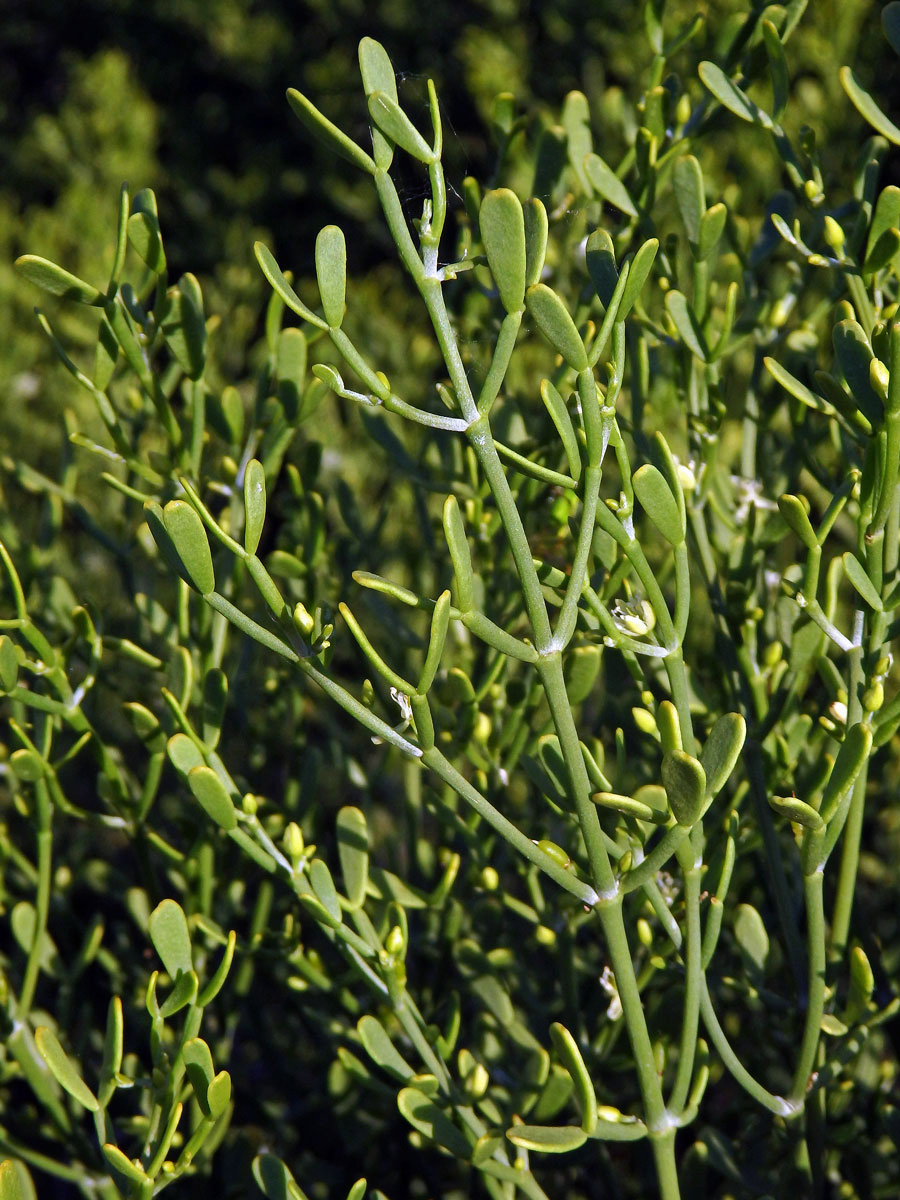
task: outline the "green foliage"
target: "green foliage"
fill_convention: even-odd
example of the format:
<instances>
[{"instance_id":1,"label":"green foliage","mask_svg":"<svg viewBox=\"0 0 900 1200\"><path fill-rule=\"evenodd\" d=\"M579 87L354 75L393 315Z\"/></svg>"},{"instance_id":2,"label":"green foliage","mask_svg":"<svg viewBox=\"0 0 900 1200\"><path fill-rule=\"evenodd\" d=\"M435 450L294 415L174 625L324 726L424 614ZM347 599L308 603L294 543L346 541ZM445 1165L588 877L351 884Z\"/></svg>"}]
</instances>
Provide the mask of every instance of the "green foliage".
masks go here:
<instances>
[{"instance_id":1,"label":"green foliage","mask_svg":"<svg viewBox=\"0 0 900 1200\"><path fill-rule=\"evenodd\" d=\"M41 536L6 517L2 533L2 902L10 917L1 973L0 1196L30 1195L33 1175L103 1199L259 1188L266 1197L416 1195L636 1196L889 1195L896 1192L897 804L898 683L892 656L900 601L900 293L893 240L897 198L880 181L885 142L868 138L854 174L817 149L793 75L804 4L753 11L713 28L650 0L640 86L627 95L604 77L537 112L497 99L491 187L444 176L444 110L431 83L413 106L380 42L360 42L361 89L352 121L294 90L289 106L376 198L406 278L403 302L396 272L356 276L366 254L348 187L339 218L298 251L315 282L258 243L255 254L271 292L251 367L229 374L228 324L167 244L154 191L122 189L112 252L84 261L20 257L20 274L80 315L39 320L83 406L67 417L67 456L59 480L18 453L8 486L39 498ZM82 579L71 571L73 523L93 557ZM850 98L877 129L884 117L848 73ZM765 153L767 165L738 188L729 176Z\"/></svg>"}]
</instances>

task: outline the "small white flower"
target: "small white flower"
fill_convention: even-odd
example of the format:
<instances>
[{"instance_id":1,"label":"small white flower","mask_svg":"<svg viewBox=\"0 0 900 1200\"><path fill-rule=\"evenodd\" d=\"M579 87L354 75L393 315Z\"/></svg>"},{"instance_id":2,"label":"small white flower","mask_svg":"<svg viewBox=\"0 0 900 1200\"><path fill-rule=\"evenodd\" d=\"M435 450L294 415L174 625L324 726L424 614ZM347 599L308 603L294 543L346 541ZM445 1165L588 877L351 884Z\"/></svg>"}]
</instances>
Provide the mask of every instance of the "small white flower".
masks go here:
<instances>
[{"instance_id":1,"label":"small white flower","mask_svg":"<svg viewBox=\"0 0 900 1200\"><path fill-rule=\"evenodd\" d=\"M656 617L651 605L647 601L634 598L626 601L617 601L611 613L615 625L622 633L635 638L643 636L652 631L656 622Z\"/></svg>"},{"instance_id":2,"label":"small white flower","mask_svg":"<svg viewBox=\"0 0 900 1200\"><path fill-rule=\"evenodd\" d=\"M616 1020L622 1016L623 1010L615 980L615 976L608 964L604 969L599 980L600 986L610 998L607 1010L607 1015L610 1020Z\"/></svg>"},{"instance_id":3,"label":"small white flower","mask_svg":"<svg viewBox=\"0 0 900 1200\"><path fill-rule=\"evenodd\" d=\"M777 504L762 495L762 482L758 479L732 475L731 482L735 489L737 502L734 515L736 521L742 523L746 521L752 508L770 511L777 510Z\"/></svg>"},{"instance_id":4,"label":"small white flower","mask_svg":"<svg viewBox=\"0 0 900 1200\"><path fill-rule=\"evenodd\" d=\"M409 697L398 689L394 687L390 687L390 694L391 698L399 707L402 719L405 723L409 723L412 718L412 711Z\"/></svg>"}]
</instances>

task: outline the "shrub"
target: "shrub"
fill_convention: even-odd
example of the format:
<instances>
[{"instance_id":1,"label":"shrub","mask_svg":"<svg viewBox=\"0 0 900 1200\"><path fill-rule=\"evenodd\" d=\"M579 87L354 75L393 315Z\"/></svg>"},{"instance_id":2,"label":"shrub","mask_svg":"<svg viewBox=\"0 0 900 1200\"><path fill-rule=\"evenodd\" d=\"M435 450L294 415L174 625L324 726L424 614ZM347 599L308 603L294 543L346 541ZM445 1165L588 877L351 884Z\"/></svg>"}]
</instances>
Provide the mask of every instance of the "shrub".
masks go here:
<instances>
[{"instance_id":1,"label":"shrub","mask_svg":"<svg viewBox=\"0 0 900 1200\"><path fill-rule=\"evenodd\" d=\"M712 61L689 59L698 21L670 30L655 3L645 8L652 63L638 109L616 103L625 153L615 169L599 154L585 95L569 92L557 123L532 129L506 94L495 105L500 154L490 188L467 179L451 212L436 91L429 85L427 135L403 107L384 47L365 38L358 52L373 141L365 150L297 91L288 100L306 127L371 179L400 259L431 321L434 347L410 338L420 385L403 398L380 368L376 304L353 316L353 239L331 224L315 240L316 297L258 244L257 259L272 289L258 379L226 384L208 362L216 327L192 274L170 283L153 192L122 192L112 278L104 290L37 256L18 260L21 274L51 293L99 310L96 359L80 369L40 317L70 374L95 402L104 441L70 428L70 442L105 462L109 501L93 509L79 497L79 460L56 483L21 462L19 481L45 496L49 539L0 548L9 592L0 664L8 711L10 817L1 842L13 951L6 957L2 1199L31 1192L30 1169L104 1196L148 1197L168 1186L245 1190L250 1172L268 1197L327 1195L400 1194L461 1196L478 1182L494 1198L590 1195L598 1185L619 1196L892 1195L896 1190L896 806L891 804L900 713L891 649L900 597L900 322L896 321L900 191L878 179L894 126L847 68L842 87L874 129L850 179L825 178L812 131L792 132L786 46L804 5L745 15ZM743 128L778 162L784 184L762 212L742 208L740 179L728 206L707 191L702 162L720 164ZM73 518L97 542L89 608L62 582L53 557ZM390 470L376 488L333 424L356 411ZM427 179L422 210L410 214L391 172ZM887 39L900 50L900 3L884 10Z\"/></svg>"}]
</instances>

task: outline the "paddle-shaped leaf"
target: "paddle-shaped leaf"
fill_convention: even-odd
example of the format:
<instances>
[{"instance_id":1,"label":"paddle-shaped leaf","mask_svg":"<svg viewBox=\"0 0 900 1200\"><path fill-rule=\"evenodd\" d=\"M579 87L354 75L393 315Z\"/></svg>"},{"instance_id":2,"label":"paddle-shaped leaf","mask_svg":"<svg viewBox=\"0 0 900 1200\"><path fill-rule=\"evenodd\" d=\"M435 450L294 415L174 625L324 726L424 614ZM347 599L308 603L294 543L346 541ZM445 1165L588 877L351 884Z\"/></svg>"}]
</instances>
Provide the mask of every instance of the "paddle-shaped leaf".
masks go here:
<instances>
[{"instance_id":1,"label":"paddle-shaped leaf","mask_svg":"<svg viewBox=\"0 0 900 1200\"><path fill-rule=\"evenodd\" d=\"M106 296L95 287L50 261L35 255L25 255L18 258L13 265L21 276L48 293L65 299L96 306L103 306L106 302Z\"/></svg>"},{"instance_id":2,"label":"paddle-shaped leaf","mask_svg":"<svg viewBox=\"0 0 900 1200\"><path fill-rule=\"evenodd\" d=\"M870 379L870 372L873 353L865 332L855 320L842 320L833 329L833 342L836 358L844 378L857 405L868 420L874 424L881 420L883 408L881 400L873 388Z\"/></svg>"},{"instance_id":3,"label":"paddle-shaped leaf","mask_svg":"<svg viewBox=\"0 0 900 1200\"><path fill-rule=\"evenodd\" d=\"M575 1098L582 1115L582 1129L589 1134L593 1132L598 1119L597 1102L594 1086L578 1045L571 1033L561 1023L555 1022L550 1027L551 1038L560 1061L566 1068L573 1080Z\"/></svg>"},{"instance_id":4,"label":"paddle-shaped leaf","mask_svg":"<svg viewBox=\"0 0 900 1200\"><path fill-rule=\"evenodd\" d=\"M809 804L795 797L769 796L769 804L773 809L793 822L815 832L821 831L824 827L823 817Z\"/></svg>"},{"instance_id":5,"label":"paddle-shaped leaf","mask_svg":"<svg viewBox=\"0 0 900 1200\"><path fill-rule=\"evenodd\" d=\"M399 1111L416 1130L429 1140L444 1148L457 1157L468 1160L470 1156L471 1148L467 1139L436 1104L423 1092L414 1087L407 1087L400 1091L397 1101Z\"/></svg>"},{"instance_id":6,"label":"paddle-shaped leaf","mask_svg":"<svg viewBox=\"0 0 900 1200\"><path fill-rule=\"evenodd\" d=\"M80 1065L66 1053L54 1032L46 1027L39 1027L35 1032L35 1041L39 1052L46 1063L50 1071L61 1087L83 1107L91 1112L97 1112L100 1106L96 1097L84 1081Z\"/></svg>"},{"instance_id":7,"label":"paddle-shaped leaf","mask_svg":"<svg viewBox=\"0 0 900 1200\"><path fill-rule=\"evenodd\" d=\"M845 65L840 72L840 81L846 93L853 104L866 121L880 134L895 145L900 145L900 129L890 120L860 83L851 69Z\"/></svg>"},{"instance_id":8,"label":"paddle-shaped leaf","mask_svg":"<svg viewBox=\"0 0 900 1200\"><path fill-rule=\"evenodd\" d=\"M398 98L395 74L388 55L384 47L374 39L366 37L360 41L358 49L358 58L364 90L367 96L378 92L397 102ZM393 142L377 128L372 128L372 139L375 162L380 169L386 170L390 167L393 156Z\"/></svg>"},{"instance_id":9,"label":"paddle-shaped leaf","mask_svg":"<svg viewBox=\"0 0 900 1200\"><path fill-rule=\"evenodd\" d=\"M295 89L289 88L286 93L288 102L292 110L312 134L343 157L369 174L375 174L376 164L368 154L322 114L305 96Z\"/></svg>"},{"instance_id":10,"label":"paddle-shaped leaf","mask_svg":"<svg viewBox=\"0 0 900 1200\"><path fill-rule=\"evenodd\" d=\"M680 510L678 503L661 471L652 464L643 464L633 476L634 491L642 507L655 526L671 545L678 546L685 540L686 532L683 515Z\"/></svg>"},{"instance_id":11,"label":"paddle-shaped leaf","mask_svg":"<svg viewBox=\"0 0 900 1200\"><path fill-rule=\"evenodd\" d=\"M670 289L665 296L665 305L667 312L683 342L695 356L706 362L709 357L709 351L702 331L684 294L676 289Z\"/></svg>"},{"instance_id":12,"label":"paddle-shaped leaf","mask_svg":"<svg viewBox=\"0 0 900 1200\"><path fill-rule=\"evenodd\" d=\"M849 1025L855 1024L866 1014L872 999L875 983L874 973L864 950L856 945L850 952L850 985L843 1020Z\"/></svg>"},{"instance_id":13,"label":"paddle-shaped leaf","mask_svg":"<svg viewBox=\"0 0 900 1200\"><path fill-rule=\"evenodd\" d=\"M237 815L233 802L220 778L212 768L204 765L194 767L188 774L188 783L195 798L210 818L227 832L236 828L238 823Z\"/></svg>"},{"instance_id":14,"label":"paddle-shaped leaf","mask_svg":"<svg viewBox=\"0 0 900 1200\"><path fill-rule=\"evenodd\" d=\"M735 917L734 929L735 937L742 952L757 971L763 971L769 952L769 940L765 925L758 911L752 906L745 903L738 906Z\"/></svg>"},{"instance_id":15,"label":"paddle-shaped leaf","mask_svg":"<svg viewBox=\"0 0 900 1200\"><path fill-rule=\"evenodd\" d=\"M366 1015L361 1018L357 1024L357 1030L368 1054L375 1063L397 1079L407 1083L416 1072L397 1050L381 1023L374 1016Z\"/></svg>"},{"instance_id":16,"label":"paddle-shaped leaf","mask_svg":"<svg viewBox=\"0 0 900 1200\"><path fill-rule=\"evenodd\" d=\"M746 736L746 722L743 716L737 713L727 713L719 717L713 725L700 754L700 761L706 776L706 797L709 801L715 797L730 777L740 756Z\"/></svg>"},{"instance_id":17,"label":"paddle-shaped leaf","mask_svg":"<svg viewBox=\"0 0 900 1200\"><path fill-rule=\"evenodd\" d=\"M105 1143L101 1148L104 1157L111 1168L131 1182L145 1187L149 1185L152 1189L152 1182L143 1170L139 1161L132 1160L118 1147L112 1143Z\"/></svg>"},{"instance_id":18,"label":"paddle-shaped leaf","mask_svg":"<svg viewBox=\"0 0 900 1200\"><path fill-rule=\"evenodd\" d=\"M523 1124L514 1126L506 1131L506 1138L515 1145L533 1152L562 1154L573 1151L584 1145L588 1135L583 1128L574 1126L561 1126L557 1127Z\"/></svg>"},{"instance_id":19,"label":"paddle-shaped leaf","mask_svg":"<svg viewBox=\"0 0 900 1200\"><path fill-rule=\"evenodd\" d=\"M339 811L336 822L338 852L347 900L350 908L360 908L365 898L368 878L369 843L367 822L364 813L357 807L345 806Z\"/></svg>"},{"instance_id":20,"label":"paddle-shaped leaf","mask_svg":"<svg viewBox=\"0 0 900 1200\"><path fill-rule=\"evenodd\" d=\"M166 268L166 259L161 235L155 193L150 189L143 189L134 196L132 204L132 213L127 222L128 240L149 269L155 274L160 275Z\"/></svg>"},{"instance_id":21,"label":"paddle-shaped leaf","mask_svg":"<svg viewBox=\"0 0 900 1200\"><path fill-rule=\"evenodd\" d=\"M529 313L544 336L569 365L579 372L588 366L586 350L573 320L561 298L545 284L539 283L529 288L526 293L526 303Z\"/></svg>"},{"instance_id":22,"label":"paddle-shaped leaf","mask_svg":"<svg viewBox=\"0 0 900 1200\"><path fill-rule=\"evenodd\" d=\"M591 281L602 304L608 308L618 282L619 274L616 264L613 242L609 233L603 229L597 229L589 237L586 244L586 264Z\"/></svg>"},{"instance_id":23,"label":"paddle-shaped leaf","mask_svg":"<svg viewBox=\"0 0 900 1200\"><path fill-rule=\"evenodd\" d=\"M517 312L523 307L526 281L526 238L524 212L517 196L510 189L502 188L486 192L479 211L479 226L489 265L503 305L507 312Z\"/></svg>"},{"instance_id":24,"label":"paddle-shaped leaf","mask_svg":"<svg viewBox=\"0 0 900 1200\"><path fill-rule=\"evenodd\" d=\"M167 345L188 377L197 380L204 373L207 331L204 317L202 295L199 283L193 274L187 273L180 278L177 288L169 294L169 306L167 315L161 326Z\"/></svg>"},{"instance_id":25,"label":"paddle-shaped leaf","mask_svg":"<svg viewBox=\"0 0 900 1200\"><path fill-rule=\"evenodd\" d=\"M376 90L368 96L368 109L373 121L377 127L389 140L415 158L426 165L434 162L437 156L393 97Z\"/></svg>"},{"instance_id":26,"label":"paddle-shaped leaf","mask_svg":"<svg viewBox=\"0 0 900 1200\"><path fill-rule=\"evenodd\" d=\"M702 61L699 67L699 75L704 85L719 102L730 111L744 120L771 130L773 123L771 118L752 101L741 88L733 82L717 64L709 61Z\"/></svg>"},{"instance_id":27,"label":"paddle-shaped leaf","mask_svg":"<svg viewBox=\"0 0 900 1200\"><path fill-rule=\"evenodd\" d=\"M265 471L261 461L252 458L245 468L243 489L245 514L244 545L248 554L254 555L258 547L266 515L266 490Z\"/></svg>"},{"instance_id":28,"label":"paddle-shaped leaf","mask_svg":"<svg viewBox=\"0 0 900 1200\"><path fill-rule=\"evenodd\" d=\"M5 634L0 637L0 690L5 693L11 692L16 686L18 679L18 673L19 663L15 645L9 637Z\"/></svg>"},{"instance_id":29,"label":"paddle-shaped leaf","mask_svg":"<svg viewBox=\"0 0 900 1200\"><path fill-rule=\"evenodd\" d=\"M800 497L790 494L783 494L777 501L779 511L787 524L808 550L815 550L818 544L815 532L811 524L806 507Z\"/></svg>"},{"instance_id":30,"label":"paddle-shaped leaf","mask_svg":"<svg viewBox=\"0 0 900 1200\"><path fill-rule=\"evenodd\" d=\"M842 559L845 574L855 589L865 602L874 610L879 612L883 611L883 603L878 591L875 587L865 569L853 552L848 551L843 554Z\"/></svg>"},{"instance_id":31,"label":"paddle-shaped leaf","mask_svg":"<svg viewBox=\"0 0 900 1200\"><path fill-rule=\"evenodd\" d=\"M530 287L540 281L546 254L549 229L549 222L545 207L538 198L534 197L526 202L523 212L526 247L526 286Z\"/></svg>"},{"instance_id":32,"label":"paddle-shaped leaf","mask_svg":"<svg viewBox=\"0 0 900 1200\"><path fill-rule=\"evenodd\" d=\"M637 210L625 186L601 157L595 153L589 153L584 161L584 171L595 192L608 202L630 217L637 217Z\"/></svg>"},{"instance_id":33,"label":"paddle-shaped leaf","mask_svg":"<svg viewBox=\"0 0 900 1200\"><path fill-rule=\"evenodd\" d=\"M461 513L455 496L450 494L445 501L442 514L444 531L453 566L456 586L457 607L464 613L470 611L474 605L474 578L469 548Z\"/></svg>"},{"instance_id":34,"label":"paddle-shaped leaf","mask_svg":"<svg viewBox=\"0 0 900 1200\"><path fill-rule=\"evenodd\" d=\"M32 1179L24 1163L18 1160L6 1159L0 1163L0 1200L37 1200L37 1196Z\"/></svg>"},{"instance_id":35,"label":"paddle-shaped leaf","mask_svg":"<svg viewBox=\"0 0 900 1200\"><path fill-rule=\"evenodd\" d=\"M696 257L701 260L707 259L716 247L724 231L727 218L727 210L724 204L718 203L711 207L704 213L700 223L700 229L696 252Z\"/></svg>"},{"instance_id":36,"label":"paddle-shaped leaf","mask_svg":"<svg viewBox=\"0 0 900 1200\"><path fill-rule=\"evenodd\" d=\"M261 270L273 289L290 309L307 321L322 329L328 329L328 324L302 302L284 275L270 251L262 242L255 242L254 252Z\"/></svg>"},{"instance_id":37,"label":"paddle-shaped leaf","mask_svg":"<svg viewBox=\"0 0 900 1200\"><path fill-rule=\"evenodd\" d=\"M170 977L174 980L180 972L190 972L193 966L190 936L184 912L178 903L170 899L165 899L154 909L149 918L149 933L157 953Z\"/></svg>"},{"instance_id":38,"label":"paddle-shaped leaf","mask_svg":"<svg viewBox=\"0 0 900 1200\"><path fill-rule=\"evenodd\" d=\"M703 767L697 759L681 750L673 750L664 756L662 764L662 778L671 810L679 825L688 828L695 824L703 812L706 795L706 775Z\"/></svg>"},{"instance_id":39,"label":"paddle-shaped leaf","mask_svg":"<svg viewBox=\"0 0 900 1200\"><path fill-rule=\"evenodd\" d=\"M190 582L201 594L205 595L215 591L215 576L207 536L201 519L194 508L185 501L172 500L163 508L163 518L166 530Z\"/></svg>"},{"instance_id":40,"label":"paddle-shaped leaf","mask_svg":"<svg viewBox=\"0 0 900 1200\"><path fill-rule=\"evenodd\" d=\"M286 1165L275 1154L263 1153L254 1158L252 1168L254 1178L258 1186L268 1200L307 1200L306 1196L294 1179Z\"/></svg>"},{"instance_id":41,"label":"paddle-shaped leaf","mask_svg":"<svg viewBox=\"0 0 900 1200\"><path fill-rule=\"evenodd\" d=\"M640 246L631 261L630 268L621 301L616 316L618 322L623 322L638 299L653 266L659 247L658 239L652 238Z\"/></svg>"},{"instance_id":42,"label":"paddle-shaped leaf","mask_svg":"<svg viewBox=\"0 0 900 1200\"><path fill-rule=\"evenodd\" d=\"M861 723L856 723L847 731L836 758L823 795L821 809L821 817L826 823L831 821L837 811L841 801L855 781L871 752L873 738L871 728Z\"/></svg>"},{"instance_id":43,"label":"paddle-shaped leaf","mask_svg":"<svg viewBox=\"0 0 900 1200\"><path fill-rule=\"evenodd\" d=\"M315 265L318 285L326 321L331 328L340 329L345 310L346 280L346 245L343 233L340 228L334 225L327 225L317 235L315 250Z\"/></svg>"},{"instance_id":44,"label":"paddle-shaped leaf","mask_svg":"<svg viewBox=\"0 0 900 1200\"><path fill-rule=\"evenodd\" d=\"M678 209L692 250L696 248L699 241L701 221L706 209L702 171L698 160L692 155L687 155L677 160L672 172L673 189Z\"/></svg>"}]
</instances>

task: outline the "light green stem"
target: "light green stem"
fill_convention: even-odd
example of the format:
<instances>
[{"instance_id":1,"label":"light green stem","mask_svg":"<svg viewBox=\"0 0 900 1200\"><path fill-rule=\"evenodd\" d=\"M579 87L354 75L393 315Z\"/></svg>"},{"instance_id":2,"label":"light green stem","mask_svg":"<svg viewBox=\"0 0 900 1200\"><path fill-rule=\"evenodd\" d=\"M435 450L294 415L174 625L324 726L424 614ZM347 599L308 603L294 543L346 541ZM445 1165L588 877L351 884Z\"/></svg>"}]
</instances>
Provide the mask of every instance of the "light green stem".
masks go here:
<instances>
[{"instance_id":1,"label":"light green stem","mask_svg":"<svg viewBox=\"0 0 900 1200\"><path fill-rule=\"evenodd\" d=\"M825 992L826 948L823 894L824 873L820 870L804 877L804 890L807 918L808 985L806 1018L801 1046L789 1099L800 1106L803 1102L815 1061L819 1043L822 1017L824 1012Z\"/></svg>"}]
</instances>

